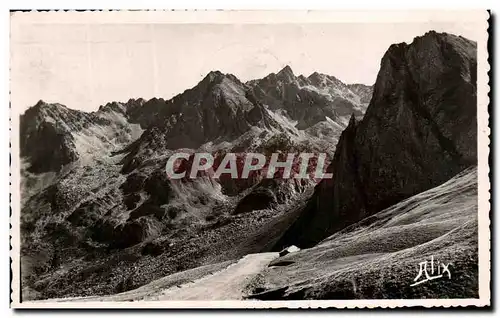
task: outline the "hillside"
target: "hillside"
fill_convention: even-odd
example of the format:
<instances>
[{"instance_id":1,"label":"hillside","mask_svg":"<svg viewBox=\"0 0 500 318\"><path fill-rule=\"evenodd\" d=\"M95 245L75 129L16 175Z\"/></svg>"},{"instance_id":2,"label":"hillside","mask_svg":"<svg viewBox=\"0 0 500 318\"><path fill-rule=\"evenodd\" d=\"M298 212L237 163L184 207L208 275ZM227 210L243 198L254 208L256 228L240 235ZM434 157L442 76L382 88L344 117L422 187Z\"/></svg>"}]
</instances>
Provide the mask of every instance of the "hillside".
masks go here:
<instances>
[{"instance_id":1,"label":"hillside","mask_svg":"<svg viewBox=\"0 0 500 318\"><path fill-rule=\"evenodd\" d=\"M364 299L435 298L478 298L478 234L477 167L471 167L439 186L413 196L393 206L364 219L326 238L315 246L274 260L253 282L254 294L249 297L263 300L280 299ZM432 256L436 263L450 264L451 278L446 277L427 282L411 287L419 271L419 262L430 261Z\"/></svg>"}]
</instances>

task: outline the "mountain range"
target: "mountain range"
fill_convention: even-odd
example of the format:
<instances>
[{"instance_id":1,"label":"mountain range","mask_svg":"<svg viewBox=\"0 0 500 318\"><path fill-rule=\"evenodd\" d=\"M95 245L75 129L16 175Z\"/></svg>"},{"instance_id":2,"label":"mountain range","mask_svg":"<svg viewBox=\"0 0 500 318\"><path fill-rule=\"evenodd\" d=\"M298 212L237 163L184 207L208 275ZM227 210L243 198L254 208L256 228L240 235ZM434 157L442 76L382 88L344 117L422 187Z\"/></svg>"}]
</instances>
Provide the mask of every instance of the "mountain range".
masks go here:
<instances>
[{"instance_id":1,"label":"mountain range","mask_svg":"<svg viewBox=\"0 0 500 318\"><path fill-rule=\"evenodd\" d=\"M227 223L238 223L236 215L258 210L265 214L279 214L272 211L305 192L314 181L265 180L261 178L216 180L207 177L189 181L168 180L164 169L167 158L176 150L207 151L217 154L258 152L269 154L275 152L325 152L333 155L336 140L352 115L362 118L373 87L362 85L346 85L332 76L316 73L308 77L294 75L290 67L286 66L276 74L272 73L264 78L244 83L234 76L217 71L211 72L196 86L169 100L157 99L131 99L125 103L111 102L90 113L74 110L63 105L39 102L24 113L20 120L20 151L23 164L22 193L23 263L28 285L59 279L58 266L83 267L81 257L89 258L90 251L97 256L124 253L124 249L139 245L165 245L152 240L178 240L183 243L206 228L217 228ZM72 279L66 289L57 291L49 286L32 288L51 290L58 296L74 288L76 294L84 293ZM115 286L95 286L98 292L114 292ZM40 280L41 272L48 278Z\"/></svg>"},{"instance_id":2,"label":"mountain range","mask_svg":"<svg viewBox=\"0 0 500 318\"><path fill-rule=\"evenodd\" d=\"M407 44L393 44L383 57L375 85L346 84L334 77L316 72L307 77L295 75L289 66L274 74L244 83L233 75L213 71L195 86L169 100L158 98L111 102L90 113L74 110L62 105L39 102L24 113L20 118L21 188L21 269L24 299L34 299L113 294L129 291L172 274L234 261L248 254L277 251L294 244L303 250L275 261L250 284L248 297L260 299L279 299L381 297L402 297L391 290L407 284L397 277L391 284L352 290L350 283L364 274L355 270L361 264L375 281L387 269L381 260L400 252L402 263L410 264L402 250L420 249L423 256L428 255L428 243L453 234L452 245L465 252L457 257L470 269L477 258L477 231L473 227L477 205L474 178L477 152L476 95L476 43L462 37L431 31ZM327 153L330 157L328 170L335 178L316 183L312 180L265 179L258 175L249 179L214 179L207 175L191 180L168 180L164 165L172 153L180 150L190 153L201 151L217 154L259 152L264 154L299 152ZM456 209L452 203L463 204L457 193L466 194L467 214L456 215L448 211ZM474 297L474 289L457 291L458 287L450 283L449 288L459 297ZM377 249L372 239L362 240L375 235L380 238L392 237L388 243ZM431 244L434 252L448 255L453 249L448 246ZM470 286L477 286L477 274L472 271L462 278ZM412 233L417 227L421 232L416 239L397 237L397 233ZM375 261L379 265L369 271L364 267ZM425 293L414 292L414 297L424 297ZM311 263L317 272L310 276Z\"/></svg>"}]
</instances>

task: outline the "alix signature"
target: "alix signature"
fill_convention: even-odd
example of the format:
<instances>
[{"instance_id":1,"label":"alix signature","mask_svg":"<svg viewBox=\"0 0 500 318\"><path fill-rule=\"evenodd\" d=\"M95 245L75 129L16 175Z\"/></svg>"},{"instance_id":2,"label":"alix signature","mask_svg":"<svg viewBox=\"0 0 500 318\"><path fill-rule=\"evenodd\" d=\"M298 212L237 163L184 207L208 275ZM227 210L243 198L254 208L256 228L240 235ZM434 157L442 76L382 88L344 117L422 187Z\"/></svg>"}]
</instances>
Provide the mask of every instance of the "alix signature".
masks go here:
<instances>
[{"instance_id":1,"label":"alix signature","mask_svg":"<svg viewBox=\"0 0 500 318\"><path fill-rule=\"evenodd\" d=\"M447 273L448 279L451 279L451 273L449 269L450 263L446 264L438 261L435 262L432 255L430 262L426 261L419 263L419 270L418 274L414 280L414 283L409 286L416 286L425 282L436 279L441 278ZM427 266L428 262L430 265L430 276ZM438 275L433 276L435 271L435 269ZM435 267L436 264L436 268Z\"/></svg>"}]
</instances>

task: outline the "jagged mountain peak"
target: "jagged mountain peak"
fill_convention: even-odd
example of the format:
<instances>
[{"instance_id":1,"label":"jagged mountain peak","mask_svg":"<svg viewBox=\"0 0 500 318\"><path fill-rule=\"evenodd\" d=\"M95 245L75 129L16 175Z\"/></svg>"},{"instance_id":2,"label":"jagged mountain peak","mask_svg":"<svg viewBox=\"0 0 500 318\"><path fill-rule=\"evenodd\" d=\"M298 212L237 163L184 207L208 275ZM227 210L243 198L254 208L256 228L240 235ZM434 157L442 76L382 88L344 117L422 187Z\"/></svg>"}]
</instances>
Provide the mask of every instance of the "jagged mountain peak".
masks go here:
<instances>
[{"instance_id":1,"label":"jagged mountain peak","mask_svg":"<svg viewBox=\"0 0 500 318\"><path fill-rule=\"evenodd\" d=\"M349 122L348 126L355 126L356 124L356 118L354 113L352 113L350 119L349 118Z\"/></svg>"},{"instance_id":2,"label":"jagged mountain peak","mask_svg":"<svg viewBox=\"0 0 500 318\"><path fill-rule=\"evenodd\" d=\"M285 65L277 74L279 76L295 76L292 69L289 65Z\"/></svg>"},{"instance_id":3,"label":"jagged mountain peak","mask_svg":"<svg viewBox=\"0 0 500 318\"><path fill-rule=\"evenodd\" d=\"M431 30L421 35L414 37L410 43L404 42L394 43L390 45L388 50L386 51L388 52L392 50L394 50L403 49L412 44L417 43L420 41L429 40L435 40L440 38L445 39L446 37L450 35L450 34L444 32L442 33L437 32L433 30ZM456 35L451 35L454 36Z\"/></svg>"},{"instance_id":4,"label":"jagged mountain peak","mask_svg":"<svg viewBox=\"0 0 500 318\"><path fill-rule=\"evenodd\" d=\"M215 80L221 79L224 75L221 71L217 70L213 70L215 71L210 71L204 78L202 81L206 81L211 82Z\"/></svg>"},{"instance_id":5,"label":"jagged mountain peak","mask_svg":"<svg viewBox=\"0 0 500 318\"><path fill-rule=\"evenodd\" d=\"M52 109L68 109L68 107L62 104L58 103L53 103L47 102L43 100L39 100L37 103L32 106L28 108L28 110L33 109L37 110Z\"/></svg>"},{"instance_id":6,"label":"jagged mountain peak","mask_svg":"<svg viewBox=\"0 0 500 318\"><path fill-rule=\"evenodd\" d=\"M21 137L25 137L27 131L37 130L42 126L51 126L60 131L68 131L81 128L83 122L90 121L94 114L69 108L63 104L55 103L48 103L40 100L33 106L27 109L20 117L21 133Z\"/></svg>"},{"instance_id":7,"label":"jagged mountain peak","mask_svg":"<svg viewBox=\"0 0 500 318\"><path fill-rule=\"evenodd\" d=\"M316 72L313 72L312 74L307 77L307 79L312 85L317 86L322 86L326 85L328 80L328 76L327 75Z\"/></svg>"},{"instance_id":8,"label":"jagged mountain peak","mask_svg":"<svg viewBox=\"0 0 500 318\"><path fill-rule=\"evenodd\" d=\"M136 99L134 98L130 98L127 102L127 104L136 103L144 103L145 101L145 99L141 97L140 97Z\"/></svg>"},{"instance_id":9,"label":"jagged mountain peak","mask_svg":"<svg viewBox=\"0 0 500 318\"><path fill-rule=\"evenodd\" d=\"M320 73L316 71L311 74L307 79L315 85L321 85L319 84L328 85L336 85L349 86L337 78L335 76L322 73Z\"/></svg>"},{"instance_id":10,"label":"jagged mountain peak","mask_svg":"<svg viewBox=\"0 0 500 318\"><path fill-rule=\"evenodd\" d=\"M126 102L114 101L110 101L103 105L100 105L97 111L91 112L93 114L99 114L112 111L124 114L135 110L141 107L149 101L147 101L140 97L138 98L129 98ZM153 96L152 100L157 100L159 99ZM164 99L159 98L162 100Z\"/></svg>"},{"instance_id":11,"label":"jagged mountain peak","mask_svg":"<svg viewBox=\"0 0 500 318\"><path fill-rule=\"evenodd\" d=\"M277 73L276 76L277 79L282 81L286 83L290 83L295 81L296 79L296 78L290 66L288 65L287 65Z\"/></svg>"},{"instance_id":12,"label":"jagged mountain peak","mask_svg":"<svg viewBox=\"0 0 500 318\"><path fill-rule=\"evenodd\" d=\"M41 99L32 107L41 107L45 105L47 105L47 103Z\"/></svg>"},{"instance_id":13,"label":"jagged mountain peak","mask_svg":"<svg viewBox=\"0 0 500 318\"><path fill-rule=\"evenodd\" d=\"M35 172L45 172L51 170L58 170L61 166L69 163L77 159L77 154L74 148L74 140L69 132L77 121L80 114L77 110L71 110L60 104L47 103L41 100L28 109L20 117L20 153L22 157L29 157L31 165L28 171Z\"/></svg>"},{"instance_id":14,"label":"jagged mountain peak","mask_svg":"<svg viewBox=\"0 0 500 318\"><path fill-rule=\"evenodd\" d=\"M43 121L49 126L57 127L57 134L67 134L68 147L75 148L71 144L73 135L96 123L102 127L113 130L118 127L139 124L142 129L160 127L165 135L166 146L176 149L184 144L195 147L211 139L231 136L236 137L247 131L254 125L266 129L275 125L262 105L270 105L267 99L262 97L260 92L252 89L253 85L261 85L260 81L276 92L277 97L285 103L277 108L289 107L288 114L294 120L299 120L298 129L304 129L329 117L346 116L344 126L353 110L359 117L360 111L344 105L341 112L329 106L331 98L316 91L304 90L300 87L311 85L311 81L303 75L296 78L290 66L288 64L276 74L272 73L264 79L244 84L233 74L225 74L218 70L211 71L195 86L167 101L162 98L154 97L148 100L131 98L126 102L113 101L99 107L97 111L89 113L71 109L59 104L49 104L41 100L29 111L41 115L25 117L22 121L27 131L35 132ZM334 85L327 75L316 72L314 75L327 79L321 86ZM312 103L321 105L307 112L310 107L301 107L302 103ZM30 138L34 138L39 133L31 133ZM28 117L37 118L33 122ZM36 143L30 140L29 144ZM121 132L116 132L117 137Z\"/></svg>"},{"instance_id":15,"label":"jagged mountain peak","mask_svg":"<svg viewBox=\"0 0 500 318\"><path fill-rule=\"evenodd\" d=\"M215 71L210 71L197 86L200 86L200 83L203 87L202 83L219 83L223 81L224 79L228 80L241 84L241 82L235 75L228 73L224 73L218 70L213 70Z\"/></svg>"},{"instance_id":16,"label":"jagged mountain peak","mask_svg":"<svg viewBox=\"0 0 500 318\"><path fill-rule=\"evenodd\" d=\"M211 71L195 86L190 89L186 90L185 92L174 97L173 100L177 100L189 96L202 94L203 95L209 91L220 88L222 84L222 86L226 86L226 91L228 86L233 88L238 87L244 88L244 84L234 75L229 73L223 73L218 70L214 70L216 71Z\"/></svg>"},{"instance_id":17,"label":"jagged mountain peak","mask_svg":"<svg viewBox=\"0 0 500 318\"><path fill-rule=\"evenodd\" d=\"M65 165L75 161L80 158L103 154L121 147L132 140L138 138L141 129L132 123L134 119L129 116L126 104L118 102L111 102L99 107L98 111L89 112L73 109L58 103L49 103L41 100L28 109L20 117L20 150L21 156L26 158L29 164L28 171L38 173L52 171L58 171ZM129 101L131 105L138 102Z\"/></svg>"},{"instance_id":18,"label":"jagged mountain peak","mask_svg":"<svg viewBox=\"0 0 500 318\"><path fill-rule=\"evenodd\" d=\"M71 111L69 108L64 105L57 103L48 103L42 100L39 100L36 104L30 107L25 111L24 115L42 114L46 114L47 112L70 111Z\"/></svg>"},{"instance_id":19,"label":"jagged mountain peak","mask_svg":"<svg viewBox=\"0 0 500 318\"><path fill-rule=\"evenodd\" d=\"M305 77L305 76L301 74L301 75L298 76L297 79L302 82L307 82L307 77Z\"/></svg>"},{"instance_id":20,"label":"jagged mountain peak","mask_svg":"<svg viewBox=\"0 0 500 318\"><path fill-rule=\"evenodd\" d=\"M124 111L124 105L118 102L114 101L113 102L109 102L104 105L101 105L98 110L98 112L115 111Z\"/></svg>"},{"instance_id":21,"label":"jagged mountain peak","mask_svg":"<svg viewBox=\"0 0 500 318\"><path fill-rule=\"evenodd\" d=\"M459 54L463 57L468 57L475 54L476 46L475 42L459 35L456 35L444 32L437 32L433 30L427 32L423 35L414 37L411 43L402 42L390 45L390 46L385 55L386 56L397 55L398 53L402 53L411 47L415 50L419 50L423 59L425 54L426 55L434 53L433 48L438 50L443 53L455 52ZM446 43L447 48L443 47Z\"/></svg>"},{"instance_id":22,"label":"jagged mountain peak","mask_svg":"<svg viewBox=\"0 0 500 318\"><path fill-rule=\"evenodd\" d=\"M144 99L140 97L138 98L131 98L125 103L124 104L127 109L131 109L138 108L142 107L147 101Z\"/></svg>"},{"instance_id":23,"label":"jagged mountain peak","mask_svg":"<svg viewBox=\"0 0 500 318\"><path fill-rule=\"evenodd\" d=\"M308 76L308 79L322 78L326 76L325 74L320 73L316 71L314 72Z\"/></svg>"}]
</instances>

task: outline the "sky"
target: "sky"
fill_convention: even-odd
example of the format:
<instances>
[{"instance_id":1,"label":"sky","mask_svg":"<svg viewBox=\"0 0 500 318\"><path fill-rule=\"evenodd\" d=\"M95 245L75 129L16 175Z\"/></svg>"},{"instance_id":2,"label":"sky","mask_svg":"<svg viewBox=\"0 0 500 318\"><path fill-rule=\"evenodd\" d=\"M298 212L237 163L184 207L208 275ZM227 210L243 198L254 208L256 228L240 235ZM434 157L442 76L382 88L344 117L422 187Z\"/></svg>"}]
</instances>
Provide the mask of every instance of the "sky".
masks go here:
<instances>
[{"instance_id":1,"label":"sky","mask_svg":"<svg viewBox=\"0 0 500 318\"><path fill-rule=\"evenodd\" d=\"M22 112L40 100L61 103L71 108L92 111L111 101L126 101L130 98L145 98L160 97L168 99L196 85L209 71L216 70L233 74L243 81L263 77L272 72L277 72L286 65L290 66L296 75L302 74L307 76L316 71L334 76L346 83L374 84L382 56L391 44L403 42L410 43L414 37L431 30L462 35L474 41L481 30L477 21L464 15L451 16L434 15L432 19L390 19L371 22L367 19L343 19L341 23L331 19L313 19L287 18L275 21L254 19L248 23L240 17L208 23L210 19L195 20L191 23L177 19L164 20L153 18L133 19L125 17L118 19L83 18L67 14L66 19L45 18L41 16L11 16L11 107Z\"/></svg>"}]
</instances>

